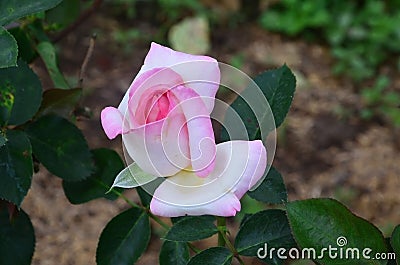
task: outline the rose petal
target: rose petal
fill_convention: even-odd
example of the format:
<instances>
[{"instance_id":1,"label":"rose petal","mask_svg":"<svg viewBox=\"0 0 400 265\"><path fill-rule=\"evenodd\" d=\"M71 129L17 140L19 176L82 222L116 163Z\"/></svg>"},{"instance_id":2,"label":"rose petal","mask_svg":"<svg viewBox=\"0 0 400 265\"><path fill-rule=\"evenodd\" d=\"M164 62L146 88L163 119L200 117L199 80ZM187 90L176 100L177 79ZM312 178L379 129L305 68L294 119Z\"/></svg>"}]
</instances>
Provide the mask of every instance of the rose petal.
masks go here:
<instances>
[{"instance_id":1,"label":"rose petal","mask_svg":"<svg viewBox=\"0 0 400 265\"><path fill-rule=\"evenodd\" d=\"M159 200L153 198L150 205L150 209L152 213L159 216L168 217L176 217L188 215L192 216L209 215L224 216L226 217L231 216L235 216L238 211L240 211L241 207L240 202L237 198L233 193L227 193L219 199L206 204L201 205L193 207L184 207L170 204L166 204Z\"/></svg>"},{"instance_id":2,"label":"rose petal","mask_svg":"<svg viewBox=\"0 0 400 265\"><path fill-rule=\"evenodd\" d=\"M101 111L101 123L104 130L106 134L109 139L113 139L118 135L122 133L123 123L123 117L120 111L117 109L113 107L107 107Z\"/></svg>"},{"instance_id":3,"label":"rose petal","mask_svg":"<svg viewBox=\"0 0 400 265\"><path fill-rule=\"evenodd\" d=\"M167 90L172 88L183 83L184 82L179 74L168 68L155 68L148 71L140 73L137 76L130 86L127 92L124 96L118 108L123 115L127 115L128 106L129 104L129 110L131 113L135 113L144 92L147 94L153 92L147 90L150 88L157 89L157 87L163 87Z\"/></svg>"},{"instance_id":4,"label":"rose petal","mask_svg":"<svg viewBox=\"0 0 400 265\"><path fill-rule=\"evenodd\" d=\"M140 85L152 76L161 70L160 68L156 68L145 71L141 69L132 82L130 86L126 92L120 104L119 104L118 108L124 115L127 113L128 107L128 103L130 99Z\"/></svg>"},{"instance_id":5,"label":"rose petal","mask_svg":"<svg viewBox=\"0 0 400 265\"><path fill-rule=\"evenodd\" d=\"M248 147L246 170L243 172L242 176L239 180L235 187L235 191L234 192L237 197L240 198L258 182L264 175L266 169L267 163L267 153L265 148L262 142L258 140L254 141L247 142L249 146ZM232 164L238 164L240 160L244 159L236 156L232 156ZM234 152L240 152L239 148ZM227 171L226 174L230 174Z\"/></svg>"},{"instance_id":6,"label":"rose petal","mask_svg":"<svg viewBox=\"0 0 400 265\"><path fill-rule=\"evenodd\" d=\"M147 71L156 68L169 68L171 69L180 75L185 83L185 85L195 90L197 94L198 94L204 98L210 98L214 99L220 83L220 71L218 63L214 58L207 56L188 54L176 51L153 42L144 62L141 72ZM212 111L214 104L214 100L209 100L205 103L209 113Z\"/></svg>"},{"instance_id":7,"label":"rose petal","mask_svg":"<svg viewBox=\"0 0 400 265\"><path fill-rule=\"evenodd\" d=\"M220 71L218 63L214 58L208 56L192 55L176 51L153 42L152 41L150 49L146 57L143 65L124 96L118 108L124 116L128 108L129 94L138 87L135 85L142 83L144 79L148 78L160 68L169 68L179 74L184 82L190 82L186 85L193 89L204 98L207 97L214 98L219 87L220 79ZM210 100L205 103L210 114L214 105L214 101Z\"/></svg>"},{"instance_id":8,"label":"rose petal","mask_svg":"<svg viewBox=\"0 0 400 265\"><path fill-rule=\"evenodd\" d=\"M232 141L223 143L217 145L216 162L214 171L206 178L201 178L189 171L181 171L164 181L155 191L151 204L151 208L154 214L167 217L185 215L198 215L209 214L223 216L233 216L240 210L239 199L262 177L266 167L266 151L261 141Z\"/></svg>"},{"instance_id":9,"label":"rose petal","mask_svg":"<svg viewBox=\"0 0 400 265\"><path fill-rule=\"evenodd\" d=\"M132 130L128 133L122 135L124 145L130 157L137 163L140 168L148 173L161 177L170 176L175 174L184 168L190 166L187 128L186 130L185 126L186 120L183 114L177 112L169 116L165 119L142 126Z\"/></svg>"},{"instance_id":10,"label":"rose petal","mask_svg":"<svg viewBox=\"0 0 400 265\"><path fill-rule=\"evenodd\" d=\"M178 100L178 105L182 111L186 118L189 138L190 154L192 168L198 176L204 177L208 176L213 169L214 169L216 148L213 129L209 115L203 100L194 90L183 86L179 86L173 89L172 92ZM206 101L210 100L209 97Z\"/></svg>"}]
</instances>

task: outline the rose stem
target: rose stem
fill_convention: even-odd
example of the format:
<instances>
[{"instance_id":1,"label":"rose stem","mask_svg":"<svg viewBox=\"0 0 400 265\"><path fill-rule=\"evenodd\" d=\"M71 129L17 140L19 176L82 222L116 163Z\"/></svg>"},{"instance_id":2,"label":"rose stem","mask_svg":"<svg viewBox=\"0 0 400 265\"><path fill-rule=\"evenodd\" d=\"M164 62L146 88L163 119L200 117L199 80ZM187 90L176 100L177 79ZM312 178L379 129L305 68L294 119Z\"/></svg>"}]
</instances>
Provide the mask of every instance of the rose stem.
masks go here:
<instances>
[{"instance_id":1,"label":"rose stem","mask_svg":"<svg viewBox=\"0 0 400 265\"><path fill-rule=\"evenodd\" d=\"M226 222L226 218L224 217L217 216L217 227L219 231L218 238L218 246L224 247L226 245L233 254L234 257L238 260L240 264L244 265L244 263L241 259L238 252L232 244L228 238L226 233L227 231Z\"/></svg>"}]
</instances>

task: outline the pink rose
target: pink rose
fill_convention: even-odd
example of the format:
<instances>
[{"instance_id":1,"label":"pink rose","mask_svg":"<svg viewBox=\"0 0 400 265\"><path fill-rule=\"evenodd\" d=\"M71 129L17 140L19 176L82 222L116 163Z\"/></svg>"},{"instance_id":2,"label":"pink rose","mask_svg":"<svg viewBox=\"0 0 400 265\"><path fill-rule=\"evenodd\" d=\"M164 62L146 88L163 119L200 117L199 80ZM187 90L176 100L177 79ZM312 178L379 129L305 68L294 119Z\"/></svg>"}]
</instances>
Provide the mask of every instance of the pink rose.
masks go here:
<instances>
[{"instance_id":1,"label":"pink rose","mask_svg":"<svg viewBox=\"0 0 400 265\"><path fill-rule=\"evenodd\" d=\"M215 145L214 134L210 118L210 114L214 106L215 95L219 87L220 73L218 62L211 57L186 54L152 43L151 48L145 59L144 64L123 98L118 108L108 107L101 112L101 123L110 140L122 133L123 144L129 155L142 170L157 177L168 177L155 191L150 208L153 213L162 216L171 216L211 214L230 217L240 210L240 198L262 177L266 167L266 151L261 141L233 141Z\"/></svg>"},{"instance_id":2,"label":"pink rose","mask_svg":"<svg viewBox=\"0 0 400 265\"><path fill-rule=\"evenodd\" d=\"M151 48L140 71L129 88L118 108L108 107L103 110L101 114L102 125L108 137L112 139L124 130L123 142L129 155L144 171L159 176L170 176L175 174L183 168L191 167L200 176L207 176L214 166L215 148L214 134L209 116L213 108L215 95L219 86L220 73L217 61L212 58L204 56L196 56L177 52L152 42Z\"/></svg>"}]
</instances>

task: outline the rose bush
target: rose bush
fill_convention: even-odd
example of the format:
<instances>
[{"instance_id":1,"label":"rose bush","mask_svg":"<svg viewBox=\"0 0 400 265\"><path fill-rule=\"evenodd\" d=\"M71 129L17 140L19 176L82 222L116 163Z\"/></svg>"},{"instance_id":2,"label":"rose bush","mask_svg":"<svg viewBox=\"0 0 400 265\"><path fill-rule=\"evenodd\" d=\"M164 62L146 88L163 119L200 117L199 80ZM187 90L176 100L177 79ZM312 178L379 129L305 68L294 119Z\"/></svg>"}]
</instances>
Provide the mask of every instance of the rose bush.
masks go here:
<instances>
[{"instance_id":1,"label":"rose bush","mask_svg":"<svg viewBox=\"0 0 400 265\"><path fill-rule=\"evenodd\" d=\"M169 217L187 215L198 215L209 214L223 216L234 216L240 209L240 199L263 175L266 168L266 150L261 141L230 141L216 145L210 115L214 107L215 95L218 89L220 80L220 70L217 61L211 57L186 54L152 43L150 50L145 59L144 64L123 98L118 108L106 107L101 114L101 122L107 136L112 139L121 133L124 146L128 154L142 170L154 176L167 178L156 190L150 205L151 211L157 215Z\"/></svg>"},{"instance_id":2,"label":"rose bush","mask_svg":"<svg viewBox=\"0 0 400 265\"><path fill-rule=\"evenodd\" d=\"M0 264L36 264L44 245L41 237L34 238L38 215L30 207L40 188L27 196L32 183L38 184L35 173L46 167L49 172L62 179L62 186L67 199L73 204L81 204L100 198L114 199L121 198L128 204L128 208L111 219L104 228L99 238L96 253L96 265L134 264L150 245L161 245L158 260L160 265L231 264L234 257L241 264L254 261L250 257L257 257L263 262L277 265L289 262L286 258L299 259L299 249L314 249L316 253L326 254L326 246L340 246L340 250L361 249L368 250L368 257L361 255L355 259L353 254L333 258L329 255L314 256L315 264L400 264L400 225L395 226L392 233L385 226L385 235L370 222L357 216L337 200L322 197L289 202L284 180L278 170L272 167L257 187L250 192L245 192L260 179L265 168L266 151L261 141L228 141L232 139L262 139L267 146L269 163L275 152L275 126L279 127L286 117L294 96L296 84L295 76L287 65L263 72L251 79L241 72L237 75L226 70L234 68L220 63L209 57L183 54L153 43L142 68L124 97L118 109L110 107L102 112L102 121L107 134L111 139L120 134L128 154L126 170L118 152L104 148L91 150L82 133L75 123L86 113L81 105L86 67L93 50L94 37L91 42L75 84L71 78L65 79L57 64L57 51L53 44L71 30L58 32L54 14L71 14L71 8L79 9L78 1L45 0L30 1L1 1L0 15L0 129ZM240 95L230 104L225 116L217 116L222 103L214 98L220 82ZM136 189L141 202L133 202L117 189L111 187L136 187L140 185L154 195L151 202L141 188ZM242 216L230 220L236 222L235 229L220 215L233 216L241 207L239 200L245 193L258 202L243 200ZM222 132L215 132L224 142L216 145L209 116L224 124ZM37 57L41 58L49 73L48 77L41 76L46 73L40 69L38 76L30 65ZM221 216L192 216L166 221L153 214L169 216L213 214ZM80 17L85 17L99 7L102 1L91 1L92 5ZM44 90L40 81L43 77L52 81L52 88ZM55 236L71 232L51 229ZM212 235L218 234L218 246L214 247ZM154 248L149 253L154 265ZM148 255L140 263L149 263ZM63 24L65 17L56 15ZM206 239L200 245L191 243ZM73 250L66 248L61 255ZM30 221L31 212L36 220ZM153 226L150 219L160 225ZM258 203L266 203L274 209ZM59 194L58 185L54 191Z\"/></svg>"}]
</instances>

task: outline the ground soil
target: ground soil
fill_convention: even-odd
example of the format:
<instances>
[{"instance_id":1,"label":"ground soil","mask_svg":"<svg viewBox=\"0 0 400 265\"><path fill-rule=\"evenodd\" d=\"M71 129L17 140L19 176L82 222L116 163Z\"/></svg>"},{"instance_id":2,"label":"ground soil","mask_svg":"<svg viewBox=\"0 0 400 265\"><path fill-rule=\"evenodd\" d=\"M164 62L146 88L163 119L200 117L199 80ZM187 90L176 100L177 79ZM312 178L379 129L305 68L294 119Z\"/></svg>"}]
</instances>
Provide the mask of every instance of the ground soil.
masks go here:
<instances>
[{"instance_id":1,"label":"ground soil","mask_svg":"<svg viewBox=\"0 0 400 265\"><path fill-rule=\"evenodd\" d=\"M333 197L341 201L358 215L374 223L387 234L392 230L393 226L400 223L400 197L397 190L400 186L399 131L385 123L361 120L357 114L362 102L357 90L349 80L338 78L331 73L332 61L327 48L293 39L289 39L265 31L252 24L213 31L210 55L223 62L229 63L239 54L243 59L242 70L252 77L263 70L276 67L286 63L296 73L298 86L292 107L286 121L278 131L278 146L274 164L282 173L287 186L290 200L318 197ZM99 115L103 107L117 105L140 67L150 43L142 39L152 39L152 35L157 29L145 24L135 25L143 28L147 35L140 39L126 44L129 51L113 42L112 32L121 28L132 26L100 15L91 17L85 24L60 42L61 68L71 77L76 77L88 45L90 36L95 30L98 34L94 54L89 64L84 82L85 96L83 104L92 110L93 117L78 122L92 148L104 147L113 148L121 152L120 139L109 141L101 130ZM31 217L36 233L36 249L33 259L35 265L52 265L95 264L95 252L100 233L109 220L128 206L122 201L96 200L83 205L71 205L63 193L60 179L50 175L42 166L40 172L34 175L32 187L22 206ZM137 264L158 264L161 228L153 224L154 234L148 249ZM34 66L47 88L51 86L39 61ZM134 200L138 200L135 191L126 194ZM212 238L204 244L215 244L216 239ZM249 258L245 264L259 264ZM238 225L231 222L233 229Z\"/></svg>"}]
</instances>

